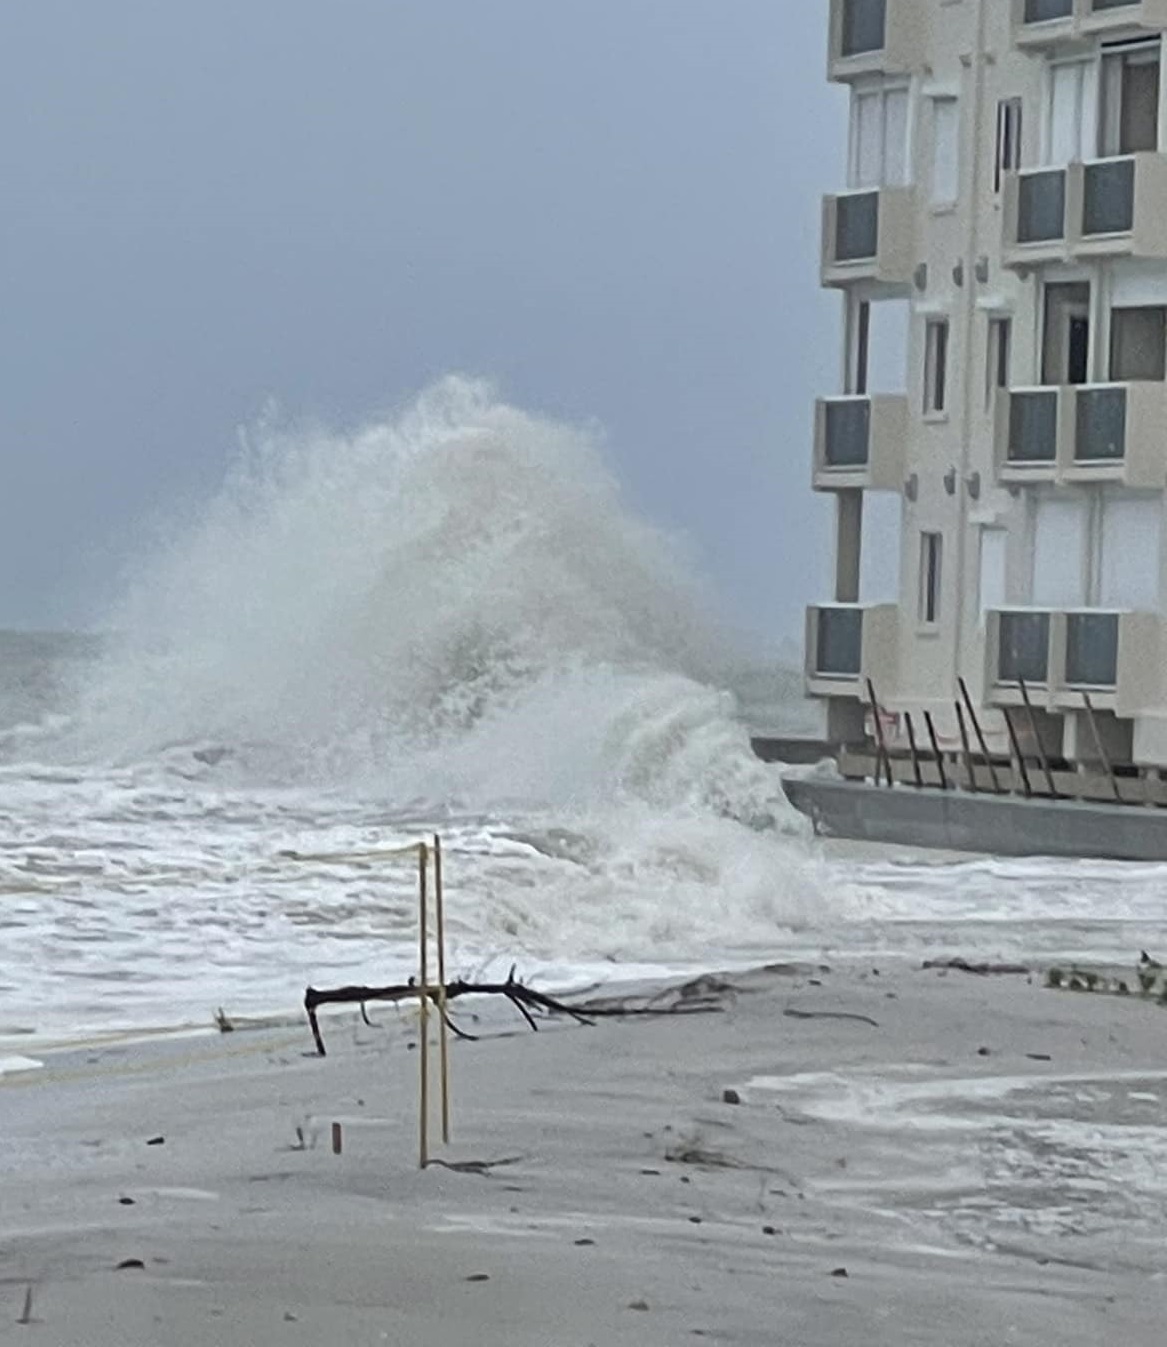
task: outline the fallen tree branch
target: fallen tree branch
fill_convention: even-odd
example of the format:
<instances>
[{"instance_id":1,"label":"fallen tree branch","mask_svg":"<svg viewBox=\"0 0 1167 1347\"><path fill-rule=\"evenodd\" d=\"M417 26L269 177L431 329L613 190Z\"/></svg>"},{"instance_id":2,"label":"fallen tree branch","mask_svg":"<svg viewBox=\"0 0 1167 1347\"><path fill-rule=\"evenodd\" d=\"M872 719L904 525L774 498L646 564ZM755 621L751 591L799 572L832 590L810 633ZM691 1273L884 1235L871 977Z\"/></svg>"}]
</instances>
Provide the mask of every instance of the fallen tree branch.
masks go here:
<instances>
[{"instance_id":1,"label":"fallen tree branch","mask_svg":"<svg viewBox=\"0 0 1167 1347\"><path fill-rule=\"evenodd\" d=\"M587 1027L599 1018L618 1018L716 1012L723 1008L721 1002L704 987L699 995L693 995L689 984L673 990L673 996L666 1002L662 994L638 1003L632 998L603 1000L572 1005L534 989L517 980L513 967L505 983L479 983L458 979L444 986L429 986L425 994L445 1018L450 1029L460 1037L473 1041L475 1037L458 1028L442 1006L464 996L503 996L522 1014L533 1031L539 1030L534 1011L550 1016L566 1016ZM381 987L349 986L333 989L307 988L304 1003L318 1055L325 1056L326 1052L318 1020L318 1008L329 1005L357 1004L363 1008L368 1001L399 1003L419 999L420 990L414 978L407 982Z\"/></svg>"}]
</instances>

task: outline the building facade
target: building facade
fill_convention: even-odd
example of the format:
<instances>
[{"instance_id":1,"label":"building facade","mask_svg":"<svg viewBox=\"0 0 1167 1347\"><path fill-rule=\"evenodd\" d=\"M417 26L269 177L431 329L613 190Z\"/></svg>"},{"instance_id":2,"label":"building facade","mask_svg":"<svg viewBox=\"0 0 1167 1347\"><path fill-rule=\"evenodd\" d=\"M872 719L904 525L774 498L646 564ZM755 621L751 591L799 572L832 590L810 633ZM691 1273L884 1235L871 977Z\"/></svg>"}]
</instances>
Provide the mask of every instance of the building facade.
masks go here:
<instances>
[{"instance_id":1,"label":"building facade","mask_svg":"<svg viewBox=\"0 0 1167 1347\"><path fill-rule=\"evenodd\" d=\"M834 593L807 613L807 684L826 703L830 737L851 744L872 734L871 693L885 736L901 743L907 713L928 711L949 745L957 732L956 701L963 678L993 752L1007 747L1004 708L1031 701L1024 722L1053 757L1156 769L1167 765L1167 104L1163 53L1167 0L830 0L829 78L850 87L850 127L846 180L823 204L821 283L839 292L842 312L839 385L816 404L813 486L835 500Z\"/></svg>"}]
</instances>

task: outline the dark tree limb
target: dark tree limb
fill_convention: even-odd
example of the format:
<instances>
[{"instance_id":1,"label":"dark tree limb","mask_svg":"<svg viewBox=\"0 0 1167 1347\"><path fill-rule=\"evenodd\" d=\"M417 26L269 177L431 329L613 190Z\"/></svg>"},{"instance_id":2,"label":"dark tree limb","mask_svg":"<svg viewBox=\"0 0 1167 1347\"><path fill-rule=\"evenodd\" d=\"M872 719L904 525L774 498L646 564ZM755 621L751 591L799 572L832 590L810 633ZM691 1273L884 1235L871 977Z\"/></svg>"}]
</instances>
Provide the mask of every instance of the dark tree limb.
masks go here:
<instances>
[{"instance_id":1,"label":"dark tree limb","mask_svg":"<svg viewBox=\"0 0 1167 1347\"><path fill-rule=\"evenodd\" d=\"M456 1036L472 1041L476 1037L457 1028L443 1006L464 996L503 996L520 1012L534 1031L538 1029L535 1013L569 1017L582 1026L590 1026L596 1019L705 1013L722 1009L722 1004L703 987L701 996L687 995L684 987L677 989L667 1005L657 996L646 1003L612 999L596 1002L572 1005L536 990L517 980L513 967L506 981L499 983L478 983L457 979L442 987L430 987L426 994ZM353 985L332 989L307 988L304 1003L318 1055L326 1055L318 1018L318 1008L329 1005L359 1004L376 1001L398 1003L418 999L419 989L414 979L405 983L379 987Z\"/></svg>"}]
</instances>

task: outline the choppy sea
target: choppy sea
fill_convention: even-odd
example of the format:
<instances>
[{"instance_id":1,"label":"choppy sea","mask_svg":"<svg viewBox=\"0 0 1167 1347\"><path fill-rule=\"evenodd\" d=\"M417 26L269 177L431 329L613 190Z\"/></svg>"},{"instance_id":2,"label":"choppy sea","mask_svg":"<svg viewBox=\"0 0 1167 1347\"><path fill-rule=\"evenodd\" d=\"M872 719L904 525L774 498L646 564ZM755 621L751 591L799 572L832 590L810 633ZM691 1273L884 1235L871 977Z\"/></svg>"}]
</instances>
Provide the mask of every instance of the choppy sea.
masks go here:
<instances>
[{"instance_id":1,"label":"choppy sea","mask_svg":"<svg viewBox=\"0 0 1167 1347\"><path fill-rule=\"evenodd\" d=\"M682 552L628 509L592 436L501 404L483 384L448 379L399 412L346 434L301 425L257 427L215 502L163 530L99 636L0 633L0 1047L116 1030L207 1024L219 1005L238 1015L292 1010L307 984L394 980L413 971L417 895L412 868L388 860L294 861L287 853L350 854L443 836L452 965L461 974L517 967L546 986L789 957L914 957L944 952L1005 957L1134 959L1141 948L1162 950L1167 936L1167 867L941 856L832 846L814 839L783 797L780 771L751 755L749 733L809 730L815 723L792 670L741 652L715 621Z\"/></svg>"}]
</instances>

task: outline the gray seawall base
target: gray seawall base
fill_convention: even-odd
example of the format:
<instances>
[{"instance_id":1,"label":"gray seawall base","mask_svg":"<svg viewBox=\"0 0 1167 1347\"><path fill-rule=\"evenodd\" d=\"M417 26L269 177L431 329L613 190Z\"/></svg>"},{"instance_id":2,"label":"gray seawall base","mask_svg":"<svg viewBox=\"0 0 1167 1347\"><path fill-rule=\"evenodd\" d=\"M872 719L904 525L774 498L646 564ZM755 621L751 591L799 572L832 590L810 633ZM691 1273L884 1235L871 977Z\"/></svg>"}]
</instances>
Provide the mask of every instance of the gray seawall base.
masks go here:
<instances>
[{"instance_id":1,"label":"gray seawall base","mask_svg":"<svg viewBox=\"0 0 1167 1347\"><path fill-rule=\"evenodd\" d=\"M817 832L830 836L876 842L1003 855L1088 857L1147 862L1167 860L1167 812L1140 807L1071 801L1028 800L1012 796L991 796L932 789L880 788L864 783L821 779L789 779L783 785L792 805L813 819Z\"/></svg>"}]
</instances>

